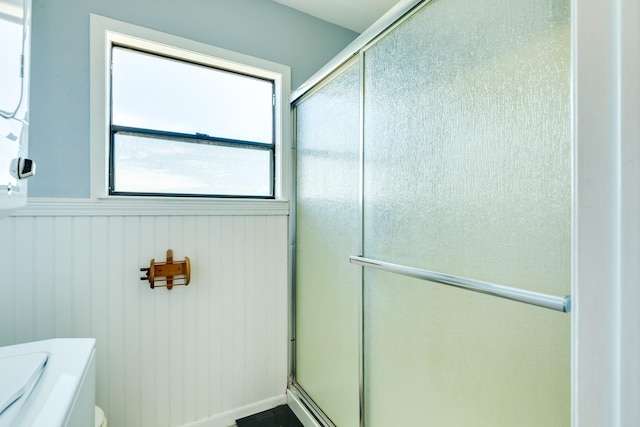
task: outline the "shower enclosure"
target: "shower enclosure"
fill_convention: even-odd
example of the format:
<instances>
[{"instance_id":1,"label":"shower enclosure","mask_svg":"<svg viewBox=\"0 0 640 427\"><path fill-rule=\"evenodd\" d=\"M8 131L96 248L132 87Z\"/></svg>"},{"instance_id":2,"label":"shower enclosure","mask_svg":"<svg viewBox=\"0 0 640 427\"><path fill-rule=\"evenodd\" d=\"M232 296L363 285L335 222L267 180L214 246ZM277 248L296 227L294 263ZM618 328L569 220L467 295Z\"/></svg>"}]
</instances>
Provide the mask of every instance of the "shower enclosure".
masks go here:
<instances>
[{"instance_id":1,"label":"shower enclosure","mask_svg":"<svg viewBox=\"0 0 640 427\"><path fill-rule=\"evenodd\" d=\"M508 426L570 425L570 317L571 257L571 212L570 5L568 0L434 0L413 3L403 16L363 46L322 80L294 95L296 123L295 284L295 323L292 386L323 424L342 427L403 425Z\"/></svg>"}]
</instances>

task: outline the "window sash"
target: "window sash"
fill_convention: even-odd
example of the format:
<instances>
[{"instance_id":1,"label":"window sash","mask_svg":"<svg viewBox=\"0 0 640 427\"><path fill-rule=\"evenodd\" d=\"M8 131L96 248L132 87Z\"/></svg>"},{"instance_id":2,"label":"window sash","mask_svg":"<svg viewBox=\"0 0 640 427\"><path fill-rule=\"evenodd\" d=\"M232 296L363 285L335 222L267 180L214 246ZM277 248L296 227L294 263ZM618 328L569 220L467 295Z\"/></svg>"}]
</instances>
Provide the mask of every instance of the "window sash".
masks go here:
<instances>
[{"instance_id":1,"label":"window sash","mask_svg":"<svg viewBox=\"0 0 640 427\"><path fill-rule=\"evenodd\" d=\"M189 134L163 131L158 130L111 125L109 169L109 182L109 195L147 196L190 197L221 198L275 199L275 163L276 159L275 144L270 144L248 141L214 137L202 134ZM232 148L240 150L255 150L269 152L269 174L268 183L269 189L267 194L216 193L184 192L127 191L119 190L116 186L118 172L116 166L116 139L118 135L185 143L186 144L198 144Z\"/></svg>"},{"instance_id":2,"label":"window sash","mask_svg":"<svg viewBox=\"0 0 640 427\"><path fill-rule=\"evenodd\" d=\"M174 132L161 129L149 129L118 125L113 123L114 96L113 83L113 66L111 67L110 104L110 128L108 188L108 195L145 196L203 197L210 198L237 198L260 199L274 199L276 187L276 172L275 132L276 124L275 81L266 78L195 62L183 58L167 56L157 52L151 52L114 43L110 49L121 48L129 49L144 55L149 55L185 63L185 65L197 65L214 70L271 83L271 143L228 138L196 132L192 134L188 133ZM227 194L223 192L207 193L183 191L179 192L131 191L121 191L116 187L117 166L115 152L117 135L127 135L149 139L166 140L177 142L191 143L230 147L230 148L269 151L269 169L268 190L267 194L261 194L259 190L252 194L242 194L231 191Z\"/></svg>"}]
</instances>

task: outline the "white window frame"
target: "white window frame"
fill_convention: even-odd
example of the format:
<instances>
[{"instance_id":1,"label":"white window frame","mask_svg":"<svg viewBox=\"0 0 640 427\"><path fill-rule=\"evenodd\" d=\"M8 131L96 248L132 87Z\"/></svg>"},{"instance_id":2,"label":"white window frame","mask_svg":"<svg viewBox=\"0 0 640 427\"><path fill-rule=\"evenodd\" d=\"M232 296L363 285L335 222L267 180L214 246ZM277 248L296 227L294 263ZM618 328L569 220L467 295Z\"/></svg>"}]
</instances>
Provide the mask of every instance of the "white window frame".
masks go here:
<instances>
[{"instance_id":1,"label":"white window frame","mask_svg":"<svg viewBox=\"0 0 640 427\"><path fill-rule=\"evenodd\" d=\"M151 199L145 196L125 196L109 195L108 187L110 126L110 65L113 44L140 49L232 71L273 80L275 84L275 183L274 190L275 200L232 199L204 197L195 197L195 203L210 204L255 204L262 207L266 203L288 201L290 185L290 111L288 102L290 94L290 67L173 35L97 15L90 14L90 97L91 199ZM171 197L152 197L154 203L171 204L180 203Z\"/></svg>"}]
</instances>

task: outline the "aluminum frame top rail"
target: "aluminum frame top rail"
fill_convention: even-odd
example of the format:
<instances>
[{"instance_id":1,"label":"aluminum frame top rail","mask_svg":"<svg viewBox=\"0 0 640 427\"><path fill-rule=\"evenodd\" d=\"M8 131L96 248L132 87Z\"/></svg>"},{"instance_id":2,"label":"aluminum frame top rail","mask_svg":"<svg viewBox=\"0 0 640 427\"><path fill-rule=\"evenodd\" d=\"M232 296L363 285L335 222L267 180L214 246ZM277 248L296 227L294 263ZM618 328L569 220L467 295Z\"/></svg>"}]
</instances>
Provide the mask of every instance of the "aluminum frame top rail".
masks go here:
<instances>
[{"instance_id":1,"label":"aluminum frame top rail","mask_svg":"<svg viewBox=\"0 0 640 427\"><path fill-rule=\"evenodd\" d=\"M401 0L348 45L326 64L293 92L290 97L290 103L293 103L353 56L357 54L360 50L415 7L423 3L432 0Z\"/></svg>"},{"instance_id":2,"label":"aluminum frame top rail","mask_svg":"<svg viewBox=\"0 0 640 427\"><path fill-rule=\"evenodd\" d=\"M508 299L566 313L571 312L571 296L560 297L516 288L509 287L457 276L380 261L359 256L350 256L350 262L359 265L437 283L443 284L489 295Z\"/></svg>"}]
</instances>

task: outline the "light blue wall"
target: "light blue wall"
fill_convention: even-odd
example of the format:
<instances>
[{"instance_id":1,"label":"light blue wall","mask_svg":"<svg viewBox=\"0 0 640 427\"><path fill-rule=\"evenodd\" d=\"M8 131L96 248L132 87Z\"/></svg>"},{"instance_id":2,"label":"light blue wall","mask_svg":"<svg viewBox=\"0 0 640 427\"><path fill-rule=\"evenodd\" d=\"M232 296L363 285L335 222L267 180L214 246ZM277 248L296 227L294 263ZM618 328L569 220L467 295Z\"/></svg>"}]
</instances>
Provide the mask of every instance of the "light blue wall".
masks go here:
<instances>
[{"instance_id":1,"label":"light blue wall","mask_svg":"<svg viewBox=\"0 0 640 427\"><path fill-rule=\"evenodd\" d=\"M86 198L90 195L89 88L89 14L93 13L217 46L290 66L292 71L292 89L296 88L356 37L356 33L266 0L33 0L33 11L31 97L30 157L37 161L38 173L29 183L29 197L59 197Z\"/></svg>"}]
</instances>

